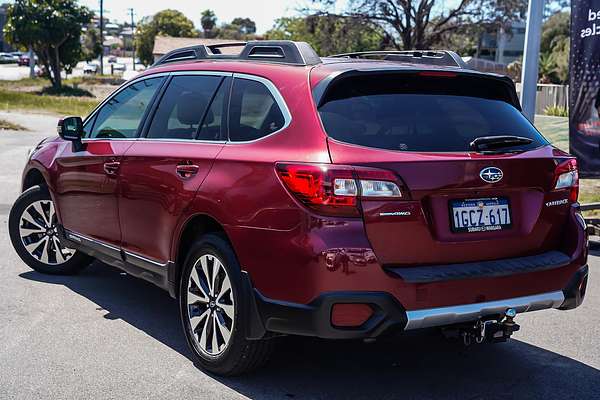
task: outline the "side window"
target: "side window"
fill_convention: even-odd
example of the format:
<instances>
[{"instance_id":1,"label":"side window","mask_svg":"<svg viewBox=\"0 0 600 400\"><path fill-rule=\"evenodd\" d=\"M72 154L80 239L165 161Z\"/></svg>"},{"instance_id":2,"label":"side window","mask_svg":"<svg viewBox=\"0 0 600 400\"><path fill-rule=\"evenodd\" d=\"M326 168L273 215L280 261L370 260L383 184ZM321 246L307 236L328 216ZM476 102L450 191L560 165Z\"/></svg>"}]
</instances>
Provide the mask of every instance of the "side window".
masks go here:
<instances>
[{"instance_id":1,"label":"side window","mask_svg":"<svg viewBox=\"0 0 600 400\"><path fill-rule=\"evenodd\" d=\"M229 121L229 139L232 141L245 141L254 140L268 135L282 128L285 122L283 114L268 88L262 83L252 80L237 78L234 81L230 102Z\"/></svg>"},{"instance_id":2,"label":"side window","mask_svg":"<svg viewBox=\"0 0 600 400\"><path fill-rule=\"evenodd\" d=\"M164 78L163 77L146 79L130 85L121 91L104 104L95 117L91 128L86 128L86 137L93 138L133 138L137 136L138 128L146 110Z\"/></svg>"},{"instance_id":3,"label":"side window","mask_svg":"<svg viewBox=\"0 0 600 400\"><path fill-rule=\"evenodd\" d=\"M202 123L202 130L207 131L206 136L215 140L220 138L220 120L216 120L211 104L218 100L218 96L214 95L224 79L220 76L202 75L192 75L188 76L174 76L161 99L147 134L147 138L188 139L195 139ZM219 117L223 113L219 109Z\"/></svg>"}]
</instances>

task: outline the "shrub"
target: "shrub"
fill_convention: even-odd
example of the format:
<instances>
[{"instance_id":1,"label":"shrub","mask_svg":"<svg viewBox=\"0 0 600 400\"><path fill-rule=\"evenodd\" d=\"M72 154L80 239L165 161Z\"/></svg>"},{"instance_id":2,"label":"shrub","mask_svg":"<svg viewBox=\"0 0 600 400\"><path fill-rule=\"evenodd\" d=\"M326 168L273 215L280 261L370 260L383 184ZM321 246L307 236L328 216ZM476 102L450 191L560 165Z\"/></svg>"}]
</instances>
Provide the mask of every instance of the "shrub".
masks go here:
<instances>
[{"instance_id":1,"label":"shrub","mask_svg":"<svg viewBox=\"0 0 600 400\"><path fill-rule=\"evenodd\" d=\"M544 110L544 114L549 116L568 117L568 111L566 107L564 107L555 105L553 106L549 106Z\"/></svg>"}]
</instances>

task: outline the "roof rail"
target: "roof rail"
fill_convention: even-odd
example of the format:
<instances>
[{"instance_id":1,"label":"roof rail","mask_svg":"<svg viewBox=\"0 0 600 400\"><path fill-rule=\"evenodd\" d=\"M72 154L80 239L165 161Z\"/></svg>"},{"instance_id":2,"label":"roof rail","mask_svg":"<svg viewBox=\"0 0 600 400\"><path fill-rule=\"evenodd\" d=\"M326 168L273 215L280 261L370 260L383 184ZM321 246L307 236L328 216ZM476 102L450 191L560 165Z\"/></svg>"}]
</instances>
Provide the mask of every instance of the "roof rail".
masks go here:
<instances>
[{"instance_id":1,"label":"roof rail","mask_svg":"<svg viewBox=\"0 0 600 400\"><path fill-rule=\"evenodd\" d=\"M464 69L470 69L467 65L457 53L446 50L410 50L406 51L372 51L338 54L327 57L340 58L380 58L387 61L396 61L416 64L420 64L456 67Z\"/></svg>"},{"instance_id":2,"label":"roof rail","mask_svg":"<svg viewBox=\"0 0 600 400\"><path fill-rule=\"evenodd\" d=\"M283 40L262 40L260 41L238 42L227 43L212 45L198 45L181 48L171 51L163 56L151 66L154 67L168 63L190 60L252 60L302 66L320 64L322 60L308 43ZM225 47L243 47L239 54L223 54L221 49Z\"/></svg>"}]
</instances>

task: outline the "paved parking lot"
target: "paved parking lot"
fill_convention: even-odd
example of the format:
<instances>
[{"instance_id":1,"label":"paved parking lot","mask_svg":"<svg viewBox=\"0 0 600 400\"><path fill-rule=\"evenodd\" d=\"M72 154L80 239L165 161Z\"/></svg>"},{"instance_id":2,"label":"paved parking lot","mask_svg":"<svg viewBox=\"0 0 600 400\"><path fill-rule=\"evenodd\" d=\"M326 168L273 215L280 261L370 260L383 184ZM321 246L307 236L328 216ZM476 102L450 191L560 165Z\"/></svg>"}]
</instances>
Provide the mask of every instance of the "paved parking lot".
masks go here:
<instances>
[{"instance_id":1,"label":"paved parking lot","mask_svg":"<svg viewBox=\"0 0 600 400\"><path fill-rule=\"evenodd\" d=\"M55 134L55 117L1 113L0 117L31 127L32 131L16 133L0 131L0 217L0 399L84 398L103 399L153 398L238 399L377 399L381 398L524 399L569 399L600 398L600 276L600 251L594 249L590 261L591 276L588 296L583 306L571 312L545 311L516 317L522 328L510 343L466 348L434 336L407 337L400 340L364 344L360 342L334 342L297 338L280 339L277 353L266 368L250 376L223 379L205 374L192 364L179 324L176 302L160 289L100 264L95 264L80 275L72 277L46 276L29 270L14 253L7 235L7 214L14 199L18 194L21 169L25 162L26 150L46 135Z\"/></svg>"}]
</instances>

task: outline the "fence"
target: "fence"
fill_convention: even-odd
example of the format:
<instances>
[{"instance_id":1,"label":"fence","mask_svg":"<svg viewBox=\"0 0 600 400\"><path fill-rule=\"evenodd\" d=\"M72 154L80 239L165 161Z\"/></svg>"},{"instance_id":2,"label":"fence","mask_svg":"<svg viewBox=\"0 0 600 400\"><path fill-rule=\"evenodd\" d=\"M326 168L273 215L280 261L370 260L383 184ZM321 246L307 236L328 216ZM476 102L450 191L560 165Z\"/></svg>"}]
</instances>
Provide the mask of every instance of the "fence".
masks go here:
<instances>
[{"instance_id":1,"label":"fence","mask_svg":"<svg viewBox=\"0 0 600 400\"><path fill-rule=\"evenodd\" d=\"M568 109L569 95L568 97L569 85L537 84L536 107L536 114L544 114L544 110L549 106L559 106ZM521 84L517 82L517 89L520 97Z\"/></svg>"}]
</instances>

